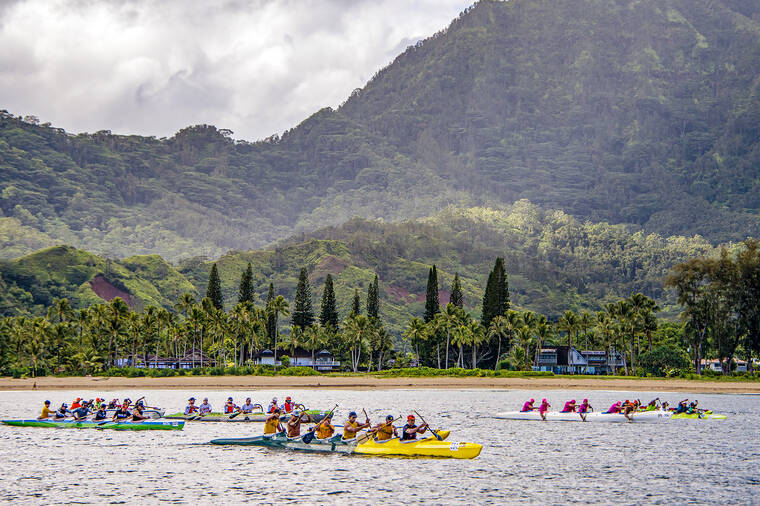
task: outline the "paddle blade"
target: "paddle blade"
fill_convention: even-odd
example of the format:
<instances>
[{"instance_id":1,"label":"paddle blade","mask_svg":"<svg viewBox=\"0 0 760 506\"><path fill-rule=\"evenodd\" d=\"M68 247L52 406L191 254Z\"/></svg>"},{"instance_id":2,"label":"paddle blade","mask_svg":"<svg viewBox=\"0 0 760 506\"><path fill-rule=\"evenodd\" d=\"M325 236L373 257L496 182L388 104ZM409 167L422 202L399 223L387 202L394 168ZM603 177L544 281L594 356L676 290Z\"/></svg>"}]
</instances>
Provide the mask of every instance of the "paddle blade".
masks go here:
<instances>
[{"instance_id":1,"label":"paddle blade","mask_svg":"<svg viewBox=\"0 0 760 506\"><path fill-rule=\"evenodd\" d=\"M435 437L438 441L443 441L443 439L437 432L432 429L430 429L430 431Z\"/></svg>"},{"instance_id":2,"label":"paddle blade","mask_svg":"<svg viewBox=\"0 0 760 506\"><path fill-rule=\"evenodd\" d=\"M315 437L315 431L312 431L308 432L303 436L302 441L307 444L309 444Z\"/></svg>"}]
</instances>

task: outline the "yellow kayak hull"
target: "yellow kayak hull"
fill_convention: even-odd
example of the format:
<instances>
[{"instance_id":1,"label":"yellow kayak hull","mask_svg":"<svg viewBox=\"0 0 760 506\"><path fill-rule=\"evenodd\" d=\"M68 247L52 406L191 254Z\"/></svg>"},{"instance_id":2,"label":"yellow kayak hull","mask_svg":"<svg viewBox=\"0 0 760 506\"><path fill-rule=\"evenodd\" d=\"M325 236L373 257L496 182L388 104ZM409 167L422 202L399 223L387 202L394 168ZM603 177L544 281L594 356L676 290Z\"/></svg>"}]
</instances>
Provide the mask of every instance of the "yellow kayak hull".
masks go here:
<instances>
[{"instance_id":1,"label":"yellow kayak hull","mask_svg":"<svg viewBox=\"0 0 760 506\"><path fill-rule=\"evenodd\" d=\"M469 459L476 458L482 450L482 445L475 443L438 441L434 436L425 439L413 440L409 442L403 442L396 438L382 442L371 440L356 446L354 453L372 455L390 455L416 457L431 457L448 458ZM449 436L449 431L438 431L439 435L444 439Z\"/></svg>"}]
</instances>

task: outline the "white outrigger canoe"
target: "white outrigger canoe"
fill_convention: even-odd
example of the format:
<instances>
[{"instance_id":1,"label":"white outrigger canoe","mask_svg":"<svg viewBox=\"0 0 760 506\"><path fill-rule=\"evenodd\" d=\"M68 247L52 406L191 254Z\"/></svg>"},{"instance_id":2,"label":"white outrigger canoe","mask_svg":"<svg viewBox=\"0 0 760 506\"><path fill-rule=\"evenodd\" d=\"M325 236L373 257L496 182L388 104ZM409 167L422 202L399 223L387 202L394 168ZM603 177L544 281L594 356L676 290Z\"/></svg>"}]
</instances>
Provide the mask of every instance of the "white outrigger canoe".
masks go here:
<instances>
[{"instance_id":1,"label":"white outrigger canoe","mask_svg":"<svg viewBox=\"0 0 760 506\"><path fill-rule=\"evenodd\" d=\"M660 423L669 421L672 415L669 411L642 411L634 413L630 415L631 419L626 418L623 414L611 414L599 412L591 412L586 414L586 422L605 423ZM538 411L530 411L526 412L518 411L496 413L495 418L513 420L526 420L543 421ZM546 421L584 422L579 413L572 413L550 412L546 413Z\"/></svg>"}]
</instances>

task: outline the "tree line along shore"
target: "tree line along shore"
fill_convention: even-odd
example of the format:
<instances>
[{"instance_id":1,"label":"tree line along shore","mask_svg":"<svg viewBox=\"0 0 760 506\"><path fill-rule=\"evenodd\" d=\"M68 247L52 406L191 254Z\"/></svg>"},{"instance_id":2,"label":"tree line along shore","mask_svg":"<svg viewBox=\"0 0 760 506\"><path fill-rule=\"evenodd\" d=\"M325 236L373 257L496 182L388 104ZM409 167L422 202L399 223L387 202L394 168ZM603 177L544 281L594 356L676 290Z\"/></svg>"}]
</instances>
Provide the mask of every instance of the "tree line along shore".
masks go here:
<instances>
[{"instance_id":1,"label":"tree line along shore","mask_svg":"<svg viewBox=\"0 0 760 506\"><path fill-rule=\"evenodd\" d=\"M557 368L541 366L545 350L598 350L604 354L604 366L592 370L612 375L681 377L717 375L755 377L752 363L760 350L760 242L749 239L730 252L724 248L718 257L700 257L675 265L663 284L676 292L683 311L676 322L656 317L660 309L654 300L640 293L604 305L597 313L567 311L555 321L532 311L511 309L509 281L503 258L497 258L484 289L479 319L465 309L458 274L454 278L449 302L439 301L437 266L429 267L424 314L410 319L401 335L393 336L383 325L378 275L370 282L365 298L355 289L350 312L340 319L331 275L326 275L317 314L306 269L301 269L293 301L277 294L271 282L265 307L255 306L251 265L241 274L237 304L226 312L216 265L211 268L205 297L198 302L189 292L181 296L172 310L151 305L136 313L120 298L75 310L67 298L56 299L43 317L14 316L0 319L0 367L4 375L18 377L50 374L124 376L219 375L318 375L317 355L325 350L342 371L379 373L413 375L505 376L512 375L551 375ZM305 350L312 356L307 368L290 358ZM705 358L718 360L719 371L702 370ZM191 361L179 369L167 365L181 356ZM747 360L748 371L736 373L737 358ZM571 370L580 374L593 372L589 365Z\"/></svg>"}]
</instances>

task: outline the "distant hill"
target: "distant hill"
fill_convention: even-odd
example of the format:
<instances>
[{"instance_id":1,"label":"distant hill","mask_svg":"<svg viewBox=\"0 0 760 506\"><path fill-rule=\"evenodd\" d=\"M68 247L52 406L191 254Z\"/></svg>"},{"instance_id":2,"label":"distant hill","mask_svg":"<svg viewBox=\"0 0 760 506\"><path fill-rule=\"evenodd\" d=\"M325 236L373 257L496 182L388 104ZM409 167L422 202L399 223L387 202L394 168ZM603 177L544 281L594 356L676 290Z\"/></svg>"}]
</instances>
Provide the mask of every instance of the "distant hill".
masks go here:
<instances>
[{"instance_id":1,"label":"distant hill","mask_svg":"<svg viewBox=\"0 0 760 506\"><path fill-rule=\"evenodd\" d=\"M479 315L486 278L497 256L504 257L509 276L511 298L515 307L537 311L556 319L565 309L597 311L605 303L640 291L658 300L667 316L678 312L673 299L662 287L664 276L673 264L700 255L714 255L717 250L702 238L666 237L637 231L629 226L581 222L561 211L547 211L522 200L507 211L479 208L449 208L428 219L389 224L357 218L344 224L293 237L268 250L232 251L216 260L227 310L236 304L240 276L250 261L259 306L263 306L270 281L278 294L293 300L299 270L304 266L308 271L315 305L318 309L325 276L333 275L340 317L346 317L354 290L358 288L364 308L368 286L377 272L380 282L381 317L392 332L400 333L410 316L422 316L428 268L434 263L438 266L441 303L448 303L454 272L460 273L466 307L475 316ZM189 259L172 268L157 256L128 258L122 261L109 261L69 247L54 247L0 265L0 281L13 299L6 302L6 314L41 311L39 304L53 297L68 296L80 307L98 300L96 288L105 281L128 294L133 301L170 307L186 289L200 298L205 293L211 262L203 258Z\"/></svg>"},{"instance_id":2,"label":"distant hill","mask_svg":"<svg viewBox=\"0 0 760 506\"><path fill-rule=\"evenodd\" d=\"M157 255L131 257L121 260L110 260L64 245L41 250L12 261L0 262L0 315L29 314L43 314L55 298L68 298L74 307L86 307L118 296L125 300L133 310L139 311L149 305L172 308L179 296L187 291L195 294L195 288L169 264Z\"/></svg>"},{"instance_id":3,"label":"distant hill","mask_svg":"<svg viewBox=\"0 0 760 506\"><path fill-rule=\"evenodd\" d=\"M199 255L216 258L228 251L258 248L284 238L358 217L393 221L428 216L449 206L505 208L523 198L545 209L559 209L582 220L633 224L664 236L700 234L712 243L760 235L760 104L757 86L760 66L760 5L750 0L517 0L502 2L484 0L474 5L438 34L409 48L336 110L322 109L285 134L254 143L232 141L229 131L206 125L187 127L169 139L111 135L109 131L72 135L34 118L0 114L0 257L13 258L44 246L64 243L114 258L156 253L172 261Z\"/></svg>"}]
</instances>

